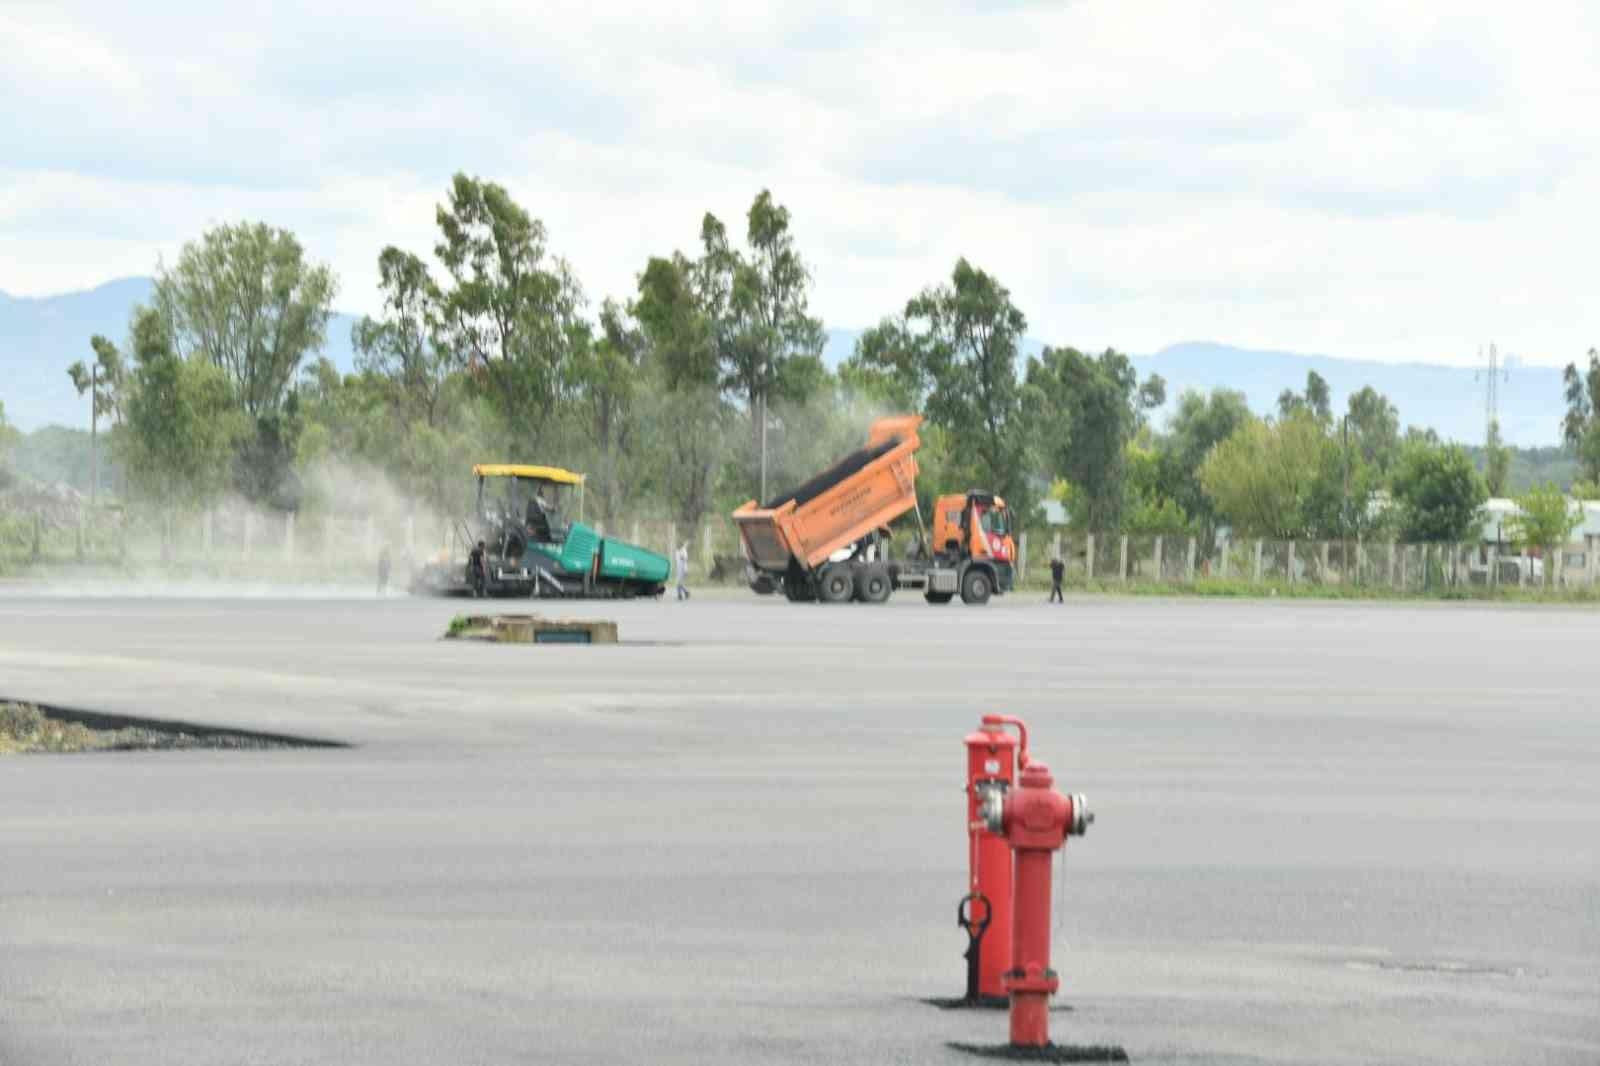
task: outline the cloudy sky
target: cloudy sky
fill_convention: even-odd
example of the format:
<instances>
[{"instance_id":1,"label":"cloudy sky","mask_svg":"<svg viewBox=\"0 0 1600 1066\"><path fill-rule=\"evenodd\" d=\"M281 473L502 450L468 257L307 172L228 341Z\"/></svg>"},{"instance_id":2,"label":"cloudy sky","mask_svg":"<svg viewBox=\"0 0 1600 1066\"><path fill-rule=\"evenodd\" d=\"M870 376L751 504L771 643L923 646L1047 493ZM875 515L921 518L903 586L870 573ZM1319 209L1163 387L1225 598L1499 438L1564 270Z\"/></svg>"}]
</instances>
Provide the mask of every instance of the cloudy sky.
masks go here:
<instances>
[{"instance_id":1,"label":"cloudy sky","mask_svg":"<svg viewBox=\"0 0 1600 1066\"><path fill-rule=\"evenodd\" d=\"M791 208L800 245L815 274L814 307L831 327L870 325L965 256L1004 280L1041 340L1146 352L1192 338L1393 361L1469 362L1488 340L1530 362L1566 363L1600 341L1593 261L1599 244L1600 5L1578 1L1522 4L1101 2L929 4L872 16L810 4L640 5L458 1L408 13L406 3L5 3L0 17L0 291L39 296L145 272L211 223L255 218L290 228L341 276L341 309L375 310L375 256L387 242L425 252L433 243L432 211L457 169L499 181L549 227L552 249L574 264L592 301L628 294L647 256L692 246L706 209L736 223L763 186Z\"/></svg>"}]
</instances>

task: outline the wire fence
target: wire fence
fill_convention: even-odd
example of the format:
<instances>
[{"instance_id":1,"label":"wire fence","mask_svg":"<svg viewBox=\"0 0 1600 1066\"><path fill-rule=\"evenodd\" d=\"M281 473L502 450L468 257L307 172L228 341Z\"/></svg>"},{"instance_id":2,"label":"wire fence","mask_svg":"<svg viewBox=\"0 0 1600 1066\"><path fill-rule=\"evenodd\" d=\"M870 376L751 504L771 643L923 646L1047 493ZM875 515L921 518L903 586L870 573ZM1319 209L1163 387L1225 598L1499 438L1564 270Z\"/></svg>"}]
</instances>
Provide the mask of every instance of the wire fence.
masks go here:
<instances>
[{"instance_id":1,"label":"wire fence","mask_svg":"<svg viewBox=\"0 0 1600 1066\"><path fill-rule=\"evenodd\" d=\"M1600 543L1593 539L1567 545L1549 554L1493 544L1418 543L1343 541L1220 540L1208 549L1197 537L1081 533L1045 530L1025 532L1018 537L1018 583L1046 587L1050 559L1063 559L1066 584L1179 584L1226 581L1248 585L1346 586L1420 592L1437 589L1508 586L1600 587Z\"/></svg>"},{"instance_id":2,"label":"wire fence","mask_svg":"<svg viewBox=\"0 0 1600 1066\"><path fill-rule=\"evenodd\" d=\"M1035 528L1017 535L1016 578L1021 586L1047 588L1051 558L1063 560L1067 585L1179 585L1220 581L1251 586L1345 586L1413 592L1471 587L1600 587L1600 537L1568 545L1548 555L1491 544L1223 539L1211 544L1186 535L1097 534ZM264 511L243 505L215 507L201 512L94 506L78 503L0 514L0 565L77 563L136 569L159 564L302 576L368 573L385 550L403 577L409 565L464 552L456 522L423 512L340 515ZM710 515L694 526L660 515L588 520L599 532L668 556L686 545L693 579L744 582L743 550L735 523L726 515Z\"/></svg>"}]
</instances>

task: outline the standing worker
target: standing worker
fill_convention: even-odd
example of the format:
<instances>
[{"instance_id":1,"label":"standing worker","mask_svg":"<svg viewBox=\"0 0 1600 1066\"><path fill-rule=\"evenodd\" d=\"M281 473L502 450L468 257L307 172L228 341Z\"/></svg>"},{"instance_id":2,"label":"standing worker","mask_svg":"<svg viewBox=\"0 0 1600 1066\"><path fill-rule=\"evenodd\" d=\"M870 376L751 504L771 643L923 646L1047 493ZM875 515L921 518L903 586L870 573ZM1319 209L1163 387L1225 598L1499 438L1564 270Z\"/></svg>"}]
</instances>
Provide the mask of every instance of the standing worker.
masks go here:
<instances>
[{"instance_id":1,"label":"standing worker","mask_svg":"<svg viewBox=\"0 0 1600 1066\"><path fill-rule=\"evenodd\" d=\"M481 598L484 594L485 586L484 560L486 545L485 541L479 540L469 554L467 569L467 576L473 598Z\"/></svg>"},{"instance_id":2,"label":"standing worker","mask_svg":"<svg viewBox=\"0 0 1600 1066\"><path fill-rule=\"evenodd\" d=\"M687 542L683 542L674 553L674 563L677 575L676 598L680 601L690 599L690 594L686 584L686 578L688 563Z\"/></svg>"},{"instance_id":3,"label":"standing worker","mask_svg":"<svg viewBox=\"0 0 1600 1066\"><path fill-rule=\"evenodd\" d=\"M389 548L386 543L381 550L378 562L378 571L377 594L380 598L386 595L391 569L391 560Z\"/></svg>"},{"instance_id":4,"label":"standing worker","mask_svg":"<svg viewBox=\"0 0 1600 1066\"><path fill-rule=\"evenodd\" d=\"M1052 587L1048 602L1055 603L1064 603L1062 588L1065 567L1061 558L1057 556L1051 559L1050 568Z\"/></svg>"}]
</instances>

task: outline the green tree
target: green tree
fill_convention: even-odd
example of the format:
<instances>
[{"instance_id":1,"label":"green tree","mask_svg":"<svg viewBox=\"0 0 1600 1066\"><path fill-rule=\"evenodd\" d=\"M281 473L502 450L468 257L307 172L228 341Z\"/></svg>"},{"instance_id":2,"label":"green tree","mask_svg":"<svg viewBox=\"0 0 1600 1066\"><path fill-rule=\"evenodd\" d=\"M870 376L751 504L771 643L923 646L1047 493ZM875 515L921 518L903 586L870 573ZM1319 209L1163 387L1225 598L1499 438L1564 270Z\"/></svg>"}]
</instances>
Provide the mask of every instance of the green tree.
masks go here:
<instances>
[{"instance_id":1,"label":"green tree","mask_svg":"<svg viewBox=\"0 0 1600 1066\"><path fill-rule=\"evenodd\" d=\"M11 452L21 440L21 433L7 421L3 400L0 402L0 488L6 488L14 479L14 474L11 469L10 462Z\"/></svg>"},{"instance_id":2,"label":"green tree","mask_svg":"<svg viewBox=\"0 0 1600 1066\"><path fill-rule=\"evenodd\" d=\"M1547 482L1515 498L1518 510L1506 524L1511 538L1519 547L1535 547L1546 561L1544 569L1546 582L1551 579L1553 570L1551 562L1557 550L1566 544L1572 533L1585 521L1581 502L1570 501L1553 483Z\"/></svg>"},{"instance_id":3,"label":"green tree","mask_svg":"<svg viewBox=\"0 0 1600 1066\"><path fill-rule=\"evenodd\" d=\"M1156 446L1147 427L1126 445L1124 462L1126 499L1122 509L1121 531L1136 535L1172 535L1194 532L1196 524L1180 504L1165 491L1163 472L1163 454ZM1069 500L1067 504L1070 515L1072 506Z\"/></svg>"},{"instance_id":4,"label":"green tree","mask_svg":"<svg viewBox=\"0 0 1600 1066\"><path fill-rule=\"evenodd\" d=\"M652 443L649 453L652 484L684 531L695 530L712 505L719 473L728 452L728 441L733 425L733 413L717 389L707 386L672 389L657 386L644 390L648 399L643 414L645 431Z\"/></svg>"},{"instance_id":5,"label":"green tree","mask_svg":"<svg viewBox=\"0 0 1600 1066\"><path fill-rule=\"evenodd\" d=\"M1564 386L1567 409L1563 422L1563 441L1582 464L1584 479L1600 483L1600 351L1591 348L1588 353L1587 371L1580 373L1576 364L1568 364L1564 371Z\"/></svg>"},{"instance_id":6,"label":"green tree","mask_svg":"<svg viewBox=\"0 0 1600 1066\"><path fill-rule=\"evenodd\" d=\"M598 516L604 521L615 521L634 498L638 484L641 443L636 412L649 344L641 328L629 319L624 308L609 299L602 305L599 334L584 354L577 375L582 384L577 406L582 412L593 461L590 468L591 495Z\"/></svg>"},{"instance_id":7,"label":"green tree","mask_svg":"<svg viewBox=\"0 0 1600 1066\"><path fill-rule=\"evenodd\" d=\"M443 415L441 403L451 368L451 353L437 341L442 329L440 309L444 297L420 258L390 245L379 256L380 291L383 295L384 317L378 321L364 315L351 330L358 370L373 373L391 383L396 392L395 403L411 419L420 419L431 427L437 427Z\"/></svg>"},{"instance_id":8,"label":"green tree","mask_svg":"<svg viewBox=\"0 0 1600 1066\"><path fill-rule=\"evenodd\" d=\"M1192 517L1208 552L1214 540L1218 516L1212 499L1204 490L1198 473L1211 450L1253 418L1244 392L1217 388L1207 395L1188 389L1180 397L1168 424L1168 431L1158 444L1160 493L1172 499L1185 514Z\"/></svg>"},{"instance_id":9,"label":"green tree","mask_svg":"<svg viewBox=\"0 0 1600 1066\"><path fill-rule=\"evenodd\" d=\"M1503 497L1507 492L1511 459L1510 449L1502 443L1498 419L1490 421L1485 450L1485 477L1489 494L1493 497Z\"/></svg>"},{"instance_id":10,"label":"green tree","mask_svg":"<svg viewBox=\"0 0 1600 1066\"><path fill-rule=\"evenodd\" d=\"M1302 411L1275 422L1251 418L1210 452L1200 467L1200 482L1213 503L1217 514L1231 524L1237 534L1275 539L1300 539L1311 533L1308 510L1319 479L1324 478L1325 456L1330 446L1323 425L1308 412Z\"/></svg>"},{"instance_id":11,"label":"green tree","mask_svg":"<svg viewBox=\"0 0 1600 1066\"><path fill-rule=\"evenodd\" d=\"M302 359L322 346L336 288L335 278L327 267L308 263L299 242L291 232L258 223L220 226L205 232L198 241L185 244L173 268L158 271L154 302L165 319L177 355L202 357L223 372L239 407L252 418L276 411L283 403Z\"/></svg>"},{"instance_id":12,"label":"green tree","mask_svg":"<svg viewBox=\"0 0 1600 1066\"><path fill-rule=\"evenodd\" d=\"M1032 448L1022 389L1017 373L1018 346L1027 321L998 280L962 259L955 264L949 285L930 287L909 301L900 317L883 322L859 338L852 360L853 369L874 368L911 391L925 393L925 415L946 434L952 463L971 478L966 488L986 487L1003 495L1018 515L1026 519L1035 508L1037 492L1029 482Z\"/></svg>"},{"instance_id":13,"label":"green tree","mask_svg":"<svg viewBox=\"0 0 1600 1066\"><path fill-rule=\"evenodd\" d=\"M127 401L126 432L120 438L121 453L133 488L145 500L182 511L202 507L219 495L230 483L232 453L248 427L224 372L205 358L186 359L177 352L165 315L143 307L136 312L133 321L131 390Z\"/></svg>"},{"instance_id":14,"label":"green tree","mask_svg":"<svg viewBox=\"0 0 1600 1066\"><path fill-rule=\"evenodd\" d=\"M67 371L79 395L93 392L92 407L96 419L105 418L113 426L122 420L126 391L127 367L122 354L113 343L103 336L94 334L90 342L94 357L90 364L80 360L73 363Z\"/></svg>"},{"instance_id":15,"label":"green tree","mask_svg":"<svg viewBox=\"0 0 1600 1066\"><path fill-rule=\"evenodd\" d=\"M1482 525L1482 507L1488 496L1487 487L1461 447L1432 445L1419 440L1408 443L1402 450L1397 460L1392 483L1393 502L1398 511L1399 538L1408 542L1451 542L1477 541Z\"/></svg>"},{"instance_id":16,"label":"green tree","mask_svg":"<svg viewBox=\"0 0 1600 1066\"><path fill-rule=\"evenodd\" d=\"M694 343L675 352L685 359L674 376L679 380L705 381L710 375L720 389L743 400L750 417L753 483L762 481L763 430L768 424L768 411L773 397L804 400L807 388L817 385L825 336L821 321L808 313L810 274L794 243L790 212L763 189L747 211L746 252L733 247L724 224L708 211L701 223L701 259L691 262L678 255L672 261L679 278L655 278L647 266L646 278L678 286L677 298L690 300L690 308L702 320L709 346Z\"/></svg>"},{"instance_id":17,"label":"green tree","mask_svg":"<svg viewBox=\"0 0 1600 1066\"><path fill-rule=\"evenodd\" d=\"M1332 423L1331 393L1327 382L1314 369L1307 373L1305 392L1297 394L1291 389L1282 390L1278 399L1279 417L1286 419L1298 412L1305 411L1322 423Z\"/></svg>"},{"instance_id":18,"label":"green tree","mask_svg":"<svg viewBox=\"0 0 1600 1066\"><path fill-rule=\"evenodd\" d=\"M548 255L546 230L499 185L456 174L446 203L435 210L441 237L434 250L450 276L450 285L439 298L437 341L501 415L515 434L531 444L545 443L572 384L573 367L590 342L590 326L582 316L582 291L566 262Z\"/></svg>"},{"instance_id":19,"label":"green tree","mask_svg":"<svg viewBox=\"0 0 1600 1066\"><path fill-rule=\"evenodd\" d=\"M1344 430L1348 433L1350 444L1359 455L1362 462L1386 472L1392 464L1400 446L1400 421L1397 409L1387 398L1370 386L1365 386L1348 397Z\"/></svg>"},{"instance_id":20,"label":"green tree","mask_svg":"<svg viewBox=\"0 0 1600 1066\"><path fill-rule=\"evenodd\" d=\"M1026 381L1047 464L1052 472L1065 477L1077 489L1073 522L1088 530L1109 531L1119 528L1126 495L1124 483L1127 447L1142 421L1146 404L1164 402L1164 383L1154 378L1141 386L1129 358L1110 349L1095 357L1070 348L1046 348L1039 357L1028 359Z\"/></svg>"}]
</instances>

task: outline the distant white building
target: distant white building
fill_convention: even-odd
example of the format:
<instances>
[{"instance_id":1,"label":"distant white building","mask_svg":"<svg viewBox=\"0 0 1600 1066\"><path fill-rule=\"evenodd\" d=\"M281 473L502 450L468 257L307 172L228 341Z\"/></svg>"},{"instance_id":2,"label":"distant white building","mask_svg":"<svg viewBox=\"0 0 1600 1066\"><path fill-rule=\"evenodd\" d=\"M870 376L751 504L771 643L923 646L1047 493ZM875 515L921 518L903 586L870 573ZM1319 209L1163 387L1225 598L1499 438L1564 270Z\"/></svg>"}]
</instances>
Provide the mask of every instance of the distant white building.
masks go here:
<instances>
[{"instance_id":1,"label":"distant white building","mask_svg":"<svg viewBox=\"0 0 1600 1066\"><path fill-rule=\"evenodd\" d=\"M1504 498L1490 498L1484 506L1484 522L1480 539L1483 544L1507 545L1512 542L1512 519L1520 513L1515 500ZM1594 539L1600 539L1600 501L1585 501L1582 505L1584 513L1584 521L1571 535L1569 543L1589 543Z\"/></svg>"}]
</instances>

